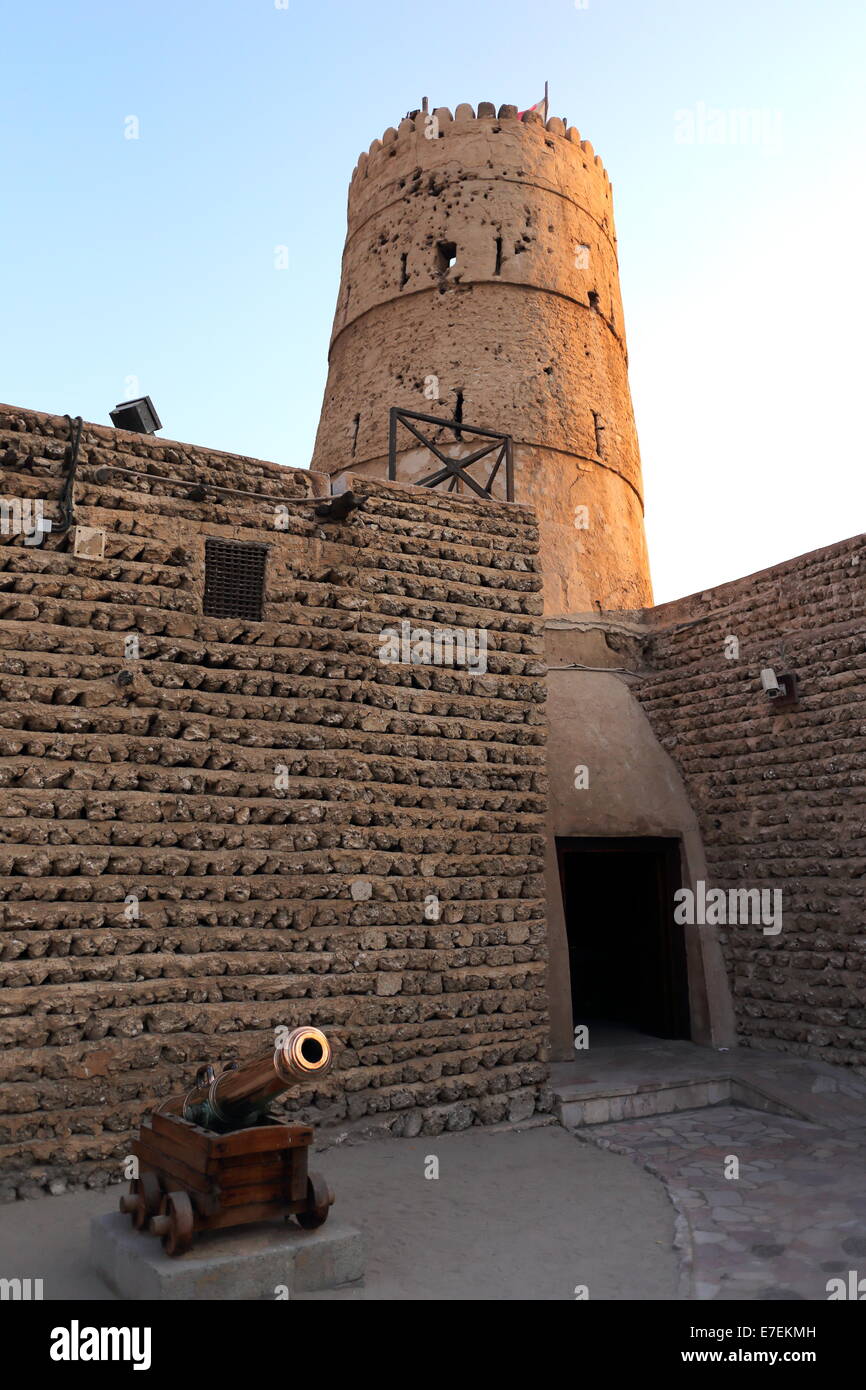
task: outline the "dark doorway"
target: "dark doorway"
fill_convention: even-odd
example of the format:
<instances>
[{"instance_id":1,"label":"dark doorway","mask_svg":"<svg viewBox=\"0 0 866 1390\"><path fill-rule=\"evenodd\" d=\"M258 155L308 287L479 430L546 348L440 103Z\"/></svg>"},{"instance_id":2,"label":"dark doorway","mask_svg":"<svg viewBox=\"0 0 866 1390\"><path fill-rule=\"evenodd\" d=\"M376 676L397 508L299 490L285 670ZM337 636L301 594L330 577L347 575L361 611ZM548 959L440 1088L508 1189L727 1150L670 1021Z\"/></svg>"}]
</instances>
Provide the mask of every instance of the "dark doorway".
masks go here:
<instances>
[{"instance_id":1,"label":"dark doorway","mask_svg":"<svg viewBox=\"0 0 866 1390\"><path fill-rule=\"evenodd\" d=\"M687 970L683 927L674 922L674 893L682 884L678 841L664 838L556 839L568 945L574 1025L607 1023L663 1038L690 1038Z\"/></svg>"}]
</instances>

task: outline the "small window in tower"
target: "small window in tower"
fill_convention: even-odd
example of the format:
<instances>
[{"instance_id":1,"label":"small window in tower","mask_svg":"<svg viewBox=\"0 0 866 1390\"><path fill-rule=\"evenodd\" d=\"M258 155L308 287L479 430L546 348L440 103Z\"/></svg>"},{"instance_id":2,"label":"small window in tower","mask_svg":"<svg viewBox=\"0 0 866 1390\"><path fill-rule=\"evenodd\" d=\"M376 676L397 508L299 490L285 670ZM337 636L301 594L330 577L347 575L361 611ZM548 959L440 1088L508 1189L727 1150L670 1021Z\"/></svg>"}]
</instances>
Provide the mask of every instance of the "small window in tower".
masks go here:
<instances>
[{"instance_id":1,"label":"small window in tower","mask_svg":"<svg viewBox=\"0 0 866 1390\"><path fill-rule=\"evenodd\" d=\"M262 621L262 611L265 568L268 546L255 543L238 543L207 537L205 555L205 577L203 609L205 615L221 618L238 618L256 621Z\"/></svg>"},{"instance_id":2,"label":"small window in tower","mask_svg":"<svg viewBox=\"0 0 866 1390\"><path fill-rule=\"evenodd\" d=\"M590 290L588 294L589 306L594 310L598 310L599 306L599 293L595 290Z\"/></svg>"},{"instance_id":3,"label":"small window in tower","mask_svg":"<svg viewBox=\"0 0 866 1390\"><path fill-rule=\"evenodd\" d=\"M457 248L455 243L451 242L438 242L436 248L436 269L441 273L446 272L457 263Z\"/></svg>"},{"instance_id":4,"label":"small window in tower","mask_svg":"<svg viewBox=\"0 0 866 1390\"><path fill-rule=\"evenodd\" d=\"M462 390L457 390L454 411L454 421L461 424L463 420L464 392ZM454 434L457 440L462 440L462 431L455 429Z\"/></svg>"}]
</instances>

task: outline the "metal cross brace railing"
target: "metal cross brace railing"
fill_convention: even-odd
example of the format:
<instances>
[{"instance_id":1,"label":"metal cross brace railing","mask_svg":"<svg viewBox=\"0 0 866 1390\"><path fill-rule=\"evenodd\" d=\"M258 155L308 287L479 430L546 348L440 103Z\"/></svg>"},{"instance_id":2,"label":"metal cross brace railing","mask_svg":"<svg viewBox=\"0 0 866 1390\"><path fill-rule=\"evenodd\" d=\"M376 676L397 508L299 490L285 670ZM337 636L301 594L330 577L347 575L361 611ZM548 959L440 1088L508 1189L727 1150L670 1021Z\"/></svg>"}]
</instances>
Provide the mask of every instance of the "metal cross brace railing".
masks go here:
<instances>
[{"instance_id":1,"label":"metal cross brace railing","mask_svg":"<svg viewBox=\"0 0 866 1390\"><path fill-rule=\"evenodd\" d=\"M453 492L460 480L482 499L491 500L493 484L503 463L505 467L505 494L508 501L514 501L513 456L513 443L511 435L466 424L461 420L452 420L391 407L389 419L388 479L397 481L397 425L401 424L440 461L441 468L421 479L413 480L414 485L434 488L449 479L448 491ZM452 430L459 441L465 433L492 441L462 458L450 458L412 422L425 423ZM496 454L487 482L483 486L465 470L483 458Z\"/></svg>"}]
</instances>

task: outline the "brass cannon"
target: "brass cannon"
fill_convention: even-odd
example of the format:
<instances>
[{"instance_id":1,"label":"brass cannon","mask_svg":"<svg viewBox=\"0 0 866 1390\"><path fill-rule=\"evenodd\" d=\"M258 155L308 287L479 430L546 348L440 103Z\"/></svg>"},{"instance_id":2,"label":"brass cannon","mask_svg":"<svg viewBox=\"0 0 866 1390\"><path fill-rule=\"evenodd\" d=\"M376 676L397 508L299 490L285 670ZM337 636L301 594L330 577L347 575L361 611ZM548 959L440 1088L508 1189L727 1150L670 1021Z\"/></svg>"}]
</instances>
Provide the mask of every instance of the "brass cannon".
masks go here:
<instances>
[{"instance_id":1,"label":"brass cannon","mask_svg":"<svg viewBox=\"0 0 866 1390\"><path fill-rule=\"evenodd\" d=\"M332 1049L324 1033L311 1026L290 1031L274 1050L244 1064L230 1063L218 1076L213 1066L199 1067L192 1089L163 1103L144 1120L131 1150L138 1161L138 1174L119 1203L121 1211L130 1215L136 1229L159 1235L168 1254L179 1255L191 1248L195 1232L268 1220L277 1215L294 1215L303 1229L313 1229L324 1223L335 1197L322 1176L308 1172L308 1150L314 1134L312 1126L282 1123L267 1113L271 1102L297 1082L325 1076L332 1065Z\"/></svg>"}]
</instances>

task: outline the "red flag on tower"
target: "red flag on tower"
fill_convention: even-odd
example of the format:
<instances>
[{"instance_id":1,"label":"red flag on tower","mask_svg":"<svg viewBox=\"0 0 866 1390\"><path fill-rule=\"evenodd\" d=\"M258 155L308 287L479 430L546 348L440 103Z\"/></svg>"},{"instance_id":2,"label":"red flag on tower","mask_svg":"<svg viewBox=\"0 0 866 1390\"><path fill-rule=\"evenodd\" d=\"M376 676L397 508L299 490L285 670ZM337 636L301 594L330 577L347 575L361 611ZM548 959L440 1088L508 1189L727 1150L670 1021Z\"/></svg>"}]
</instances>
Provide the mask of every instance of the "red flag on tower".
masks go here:
<instances>
[{"instance_id":1,"label":"red flag on tower","mask_svg":"<svg viewBox=\"0 0 866 1390\"><path fill-rule=\"evenodd\" d=\"M545 81L545 86L544 97L533 105L525 109L539 113L546 124L548 117L548 83ZM526 111L518 111L518 116L521 120Z\"/></svg>"}]
</instances>

